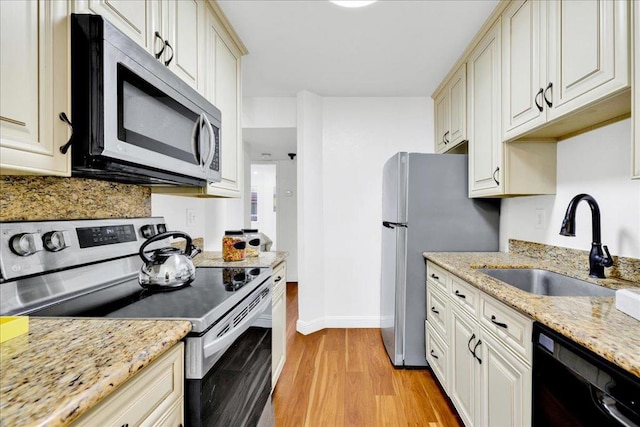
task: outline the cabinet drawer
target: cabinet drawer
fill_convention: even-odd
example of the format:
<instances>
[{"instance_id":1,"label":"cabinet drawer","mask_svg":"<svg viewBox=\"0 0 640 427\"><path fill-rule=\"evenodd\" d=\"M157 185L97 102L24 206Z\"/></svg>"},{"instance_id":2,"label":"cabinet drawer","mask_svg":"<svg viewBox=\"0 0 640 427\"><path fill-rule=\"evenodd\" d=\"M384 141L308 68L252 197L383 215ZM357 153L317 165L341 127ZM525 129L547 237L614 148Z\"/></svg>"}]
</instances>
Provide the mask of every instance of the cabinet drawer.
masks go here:
<instances>
[{"instance_id":1,"label":"cabinet drawer","mask_svg":"<svg viewBox=\"0 0 640 427\"><path fill-rule=\"evenodd\" d=\"M460 305L470 314L475 315L477 311L479 295L480 293L478 289L456 277L452 276L451 281L451 290L450 295L452 300Z\"/></svg>"},{"instance_id":2,"label":"cabinet drawer","mask_svg":"<svg viewBox=\"0 0 640 427\"><path fill-rule=\"evenodd\" d=\"M448 348L440 339L432 328L426 322L425 327L426 357L427 361L438 379L443 389L448 393L448 375L447 362L449 358L449 352Z\"/></svg>"},{"instance_id":3,"label":"cabinet drawer","mask_svg":"<svg viewBox=\"0 0 640 427\"><path fill-rule=\"evenodd\" d=\"M426 287L427 317L427 321L434 330L438 332L443 339L447 340L449 304L448 299L438 291L436 287L429 283Z\"/></svg>"},{"instance_id":4,"label":"cabinet drawer","mask_svg":"<svg viewBox=\"0 0 640 427\"><path fill-rule=\"evenodd\" d=\"M426 264L427 272L427 278L428 282L432 283L438 287L443 293L447 294L447 284L449 280L449 273L445 270L431 262L427 260L427 266Z\"/></svg>"},{"instance_id":5,"label":"cabinet drawer","mask_svg":"<svg viewBox=\"0 0 640 427\"><path fill-rule=\"evenodd\" d=\"M133 377L125 384L76 421L73 426L118 426L126 425L155 424L183 395L184 372L183 350L184 344L181 342Z\"/></svg>"},{"instance_id":6,"label":"cabinet drawer","mask_svg":"<svg viewBox=\"0 0 640 427\"><path fill-rule=\"evenodd\" d=\"M141 427L149 426L158 427L176 427L184 425L184 403L183 399L179 399L162 417L159 421L153 424L146 423L146 422L141 425Z\"/></svg>"},{"instance_id":7,"label":"cabinet drawer","mask_svg":"<svg viewBox=\"0 0 640 427\"><path fill-rule=\"evenodd\" d=\"M282 288L286 288L286 263L282 262L276 266L273 270L273 275L272 273L273 281L273 290L274 294Z\"/></svg>"},{"instance_id":8,"label":"cabinet drawer","mask_svg":"<svg viewBox=\"0 0 640 427\"><path fill-rule=\"evenodd\" d=\"M532 325L533 321L520 313L500 302L488 296L483 294L480 299L480 321L482 325L496 336L516 353L524 356L526 360L532 361Z\"/></svg>"}]
</instances>

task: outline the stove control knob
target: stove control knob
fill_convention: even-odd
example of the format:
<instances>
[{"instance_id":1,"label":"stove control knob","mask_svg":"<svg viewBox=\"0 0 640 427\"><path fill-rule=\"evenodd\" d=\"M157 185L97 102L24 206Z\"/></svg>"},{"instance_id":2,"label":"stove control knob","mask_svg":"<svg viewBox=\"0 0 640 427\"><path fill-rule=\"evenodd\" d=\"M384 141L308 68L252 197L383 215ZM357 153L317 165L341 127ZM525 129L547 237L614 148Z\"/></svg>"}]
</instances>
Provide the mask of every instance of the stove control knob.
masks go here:
<instances>
[{"instance_id":1,"label":"stove control knob","mask_svg":"<svg viewBox=\"0 0 640 427\"><path fill-rule=\"evenodd\" d=\"M166 225L163 223L159 224L157 226L158 233L165 233L167 230Z\"/></svg>"},{"instance_id":2,"label":"stove control knob","mask_svg":"<svg viewBox=\"0 0 640 427\"><path fill-rule=\"evenodd\" d=\"M11 237L9 244L11 251L20 256L28 256L42 250L43 248L41 236L39 233L21 233Z\"/></svg>"},{"instance_id":3,"label":"stove control knob","mask_svg":"<svg viewBox=\"0 0 640 427\"><path fill-rule=\"evenodd\" d=\"M149 224L141 227L141 232L143 237L147 239L152 237L156 234L155 227L153 224Z\"/></svg>"},{"instance_id":4,"label":"stove control knob","mask_svg":"<svg viewBox=\"0 0 640 427\"><path fill-rule=\"evenodd\" d=\"M53 252L57 252L62 250L68 247L71 240L69 232L65 231L52 231L44 234L43 239L44 245L47 250Z\"/></svg>"}]
</instances>

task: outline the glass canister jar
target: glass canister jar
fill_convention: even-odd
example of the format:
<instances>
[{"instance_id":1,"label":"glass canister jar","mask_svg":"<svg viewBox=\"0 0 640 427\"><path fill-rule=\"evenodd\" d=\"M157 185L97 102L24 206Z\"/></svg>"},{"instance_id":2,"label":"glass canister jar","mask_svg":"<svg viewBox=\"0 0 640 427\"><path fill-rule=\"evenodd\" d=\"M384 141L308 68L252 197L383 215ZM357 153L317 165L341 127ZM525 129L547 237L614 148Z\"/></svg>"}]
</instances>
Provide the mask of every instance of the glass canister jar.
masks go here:
<instances>
[{"instance_id":1,"label":"glass canister jar","mask_svg":"<svg viewBox=\"0 0 640 427\"><path fill-rule=\"evenodd\" d=\"M246 239L247 244L246 249L246 257L255 257L259 256L260 252L260 235L257 229L243 229L244 235Z\"/></svg>"},{"instance_id":2,"label":"glass canister jar","mask_svg":"<svg viewBox=\"0 0 640 427\"><path fill-rule=\"evenodd\" d=\"M246 249L246 239L242 230L226 230L222 240L222 252L224 261L240 261L245 259Z\"/></svg>"}]
</instances>

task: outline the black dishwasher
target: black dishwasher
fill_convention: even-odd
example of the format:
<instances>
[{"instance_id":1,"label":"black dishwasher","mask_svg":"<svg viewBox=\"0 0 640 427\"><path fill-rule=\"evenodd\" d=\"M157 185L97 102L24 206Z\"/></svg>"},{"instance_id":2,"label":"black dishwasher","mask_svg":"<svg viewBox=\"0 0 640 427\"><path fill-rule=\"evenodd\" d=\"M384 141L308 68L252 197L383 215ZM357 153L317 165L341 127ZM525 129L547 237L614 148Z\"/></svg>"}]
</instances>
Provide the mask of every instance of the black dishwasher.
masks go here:
<instances>
[{"instance_id":1,"label":"black dishwasher","mask_svg":"<svg viewBox=\"0 0 640 427\"><path fill-rule=\"evenodd\" d=\"M565 427L574 426L640 426L640 378L626 371L543 325L536 322L534 326L533 393L533 425L537 427L561 426Z\"/></svg>"}]
</instances>

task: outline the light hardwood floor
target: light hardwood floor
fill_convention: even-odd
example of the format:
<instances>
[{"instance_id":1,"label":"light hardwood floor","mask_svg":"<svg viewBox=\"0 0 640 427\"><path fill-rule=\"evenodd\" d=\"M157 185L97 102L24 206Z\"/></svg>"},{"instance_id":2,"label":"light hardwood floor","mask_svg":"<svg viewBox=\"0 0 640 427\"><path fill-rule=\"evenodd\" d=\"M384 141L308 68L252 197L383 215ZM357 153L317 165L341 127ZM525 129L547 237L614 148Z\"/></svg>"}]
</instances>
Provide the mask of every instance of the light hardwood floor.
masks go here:
<instances>
[{"instance_id":1,"label":"light hardwood floor","mask_svg":"<svg viewBox=\"0 0 640 427\"><path fill-rule=\"evenodd\" d=\"M327 329L306 336L296 332L295 325L298 316L297 305L297 283L287 283L287 360L273 395L275 410L275 423L276 427L299 426L321 427L362 426L461 426L460 421L429 370L394 369L389 360L383 346L379 329Z\"/></svg>"}]
</instances>

